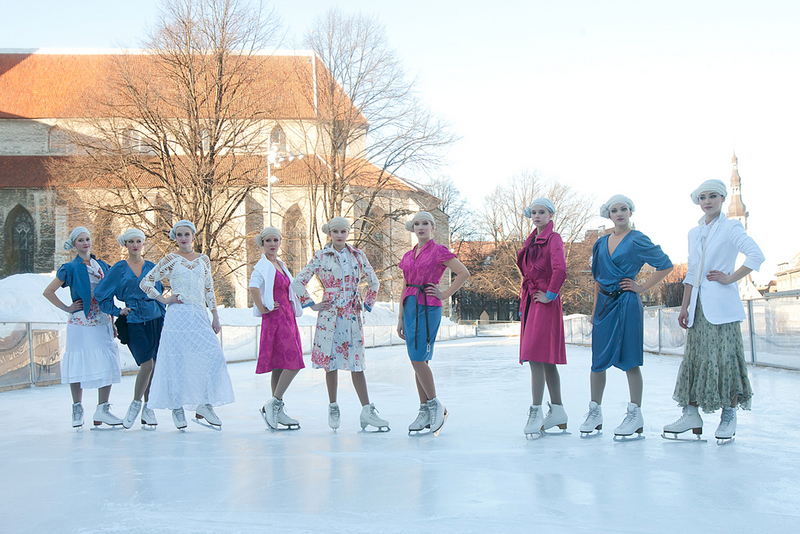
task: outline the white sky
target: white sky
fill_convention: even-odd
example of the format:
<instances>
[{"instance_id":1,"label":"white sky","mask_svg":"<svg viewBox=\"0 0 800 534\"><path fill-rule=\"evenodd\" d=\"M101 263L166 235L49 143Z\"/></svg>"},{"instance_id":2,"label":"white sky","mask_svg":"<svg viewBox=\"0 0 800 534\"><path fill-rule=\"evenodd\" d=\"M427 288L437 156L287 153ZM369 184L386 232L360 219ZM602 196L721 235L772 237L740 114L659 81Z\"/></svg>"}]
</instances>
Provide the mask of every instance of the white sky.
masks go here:
<instances>
[{"instance_id":1,"label":"white sky","mask_svg":"<svg viewBox=\"0 0 800 534\"><path fill-rule=\"evenodd\" d=\"M800 1L547 1L540 0L483 2L442 0L369 1L277 0L273 4L290 31L286 48L298 43L313 20L337 4L346 13L376 14L386 26L388 37L434 111L451 121L462 139L451 151L443 173L451 176L476 208L496 184L525 169L537 169L595 197L598 206L614 193L625 193L636 202L635 222L678 263L686 260L686 233L702 214L687 196L700 182L713 177L729 183L733 148L738 155L743 197L750 214L749 231L768 257L756 281L773 279L778 265L800 252L794 215L800 190L794 157L800 144ZM130 2L37 0L7 4L0 25L0 48L101 48L138 45L146 25L156 21L156 0Z\"/></svg>"}]
</instances>

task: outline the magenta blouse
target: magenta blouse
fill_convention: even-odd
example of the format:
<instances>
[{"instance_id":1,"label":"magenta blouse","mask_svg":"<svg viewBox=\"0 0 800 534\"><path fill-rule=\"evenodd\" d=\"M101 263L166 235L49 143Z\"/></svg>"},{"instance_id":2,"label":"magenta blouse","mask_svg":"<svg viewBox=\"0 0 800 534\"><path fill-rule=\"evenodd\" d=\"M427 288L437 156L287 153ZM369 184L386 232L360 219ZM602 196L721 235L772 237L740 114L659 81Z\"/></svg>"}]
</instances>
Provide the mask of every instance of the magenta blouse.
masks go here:
<instances>
[{"instance_id":1,"label":"magenta blouse","mask_svg":"<svg viewBox=\"0 0 800 534\"><path fill-rule=\"evenodd\" d=\"M431 238L422 248L419 254L415 259L418 244L405 254L400 262L399 267L403 272L406 283L416 285L431 284L438 285L446 268L444 262L456 257L447 247L437 244ZM419 299L419 288L407 286L400 301L404 302L407 296L414 296ZM426 303L430 306L442 306L442 301L434 297L429 296Z\"/></svg>"}]
</instances>

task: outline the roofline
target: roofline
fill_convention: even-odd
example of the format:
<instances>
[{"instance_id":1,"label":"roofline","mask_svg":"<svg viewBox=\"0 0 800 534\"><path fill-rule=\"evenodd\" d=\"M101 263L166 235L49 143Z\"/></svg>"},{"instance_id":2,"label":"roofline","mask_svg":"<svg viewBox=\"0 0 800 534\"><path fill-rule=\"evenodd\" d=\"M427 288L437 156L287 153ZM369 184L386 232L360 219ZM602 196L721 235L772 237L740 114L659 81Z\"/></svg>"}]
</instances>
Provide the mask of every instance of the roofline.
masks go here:
<instances>
[{"instance_id":1,"label":"roofline","mask_svg":"<svg viewBox=\"0 0 800 534\"><path fill-rule=\"evenodd\" d=\"M151 53L147 49L129 48L0 48L0 54L54 55L121 55L125 54L140 55L146 55ZM315 57L314 51L309 50L263 50L255 51L253 55L262 56L302 56Z\"/></svg>"}]
</instances>

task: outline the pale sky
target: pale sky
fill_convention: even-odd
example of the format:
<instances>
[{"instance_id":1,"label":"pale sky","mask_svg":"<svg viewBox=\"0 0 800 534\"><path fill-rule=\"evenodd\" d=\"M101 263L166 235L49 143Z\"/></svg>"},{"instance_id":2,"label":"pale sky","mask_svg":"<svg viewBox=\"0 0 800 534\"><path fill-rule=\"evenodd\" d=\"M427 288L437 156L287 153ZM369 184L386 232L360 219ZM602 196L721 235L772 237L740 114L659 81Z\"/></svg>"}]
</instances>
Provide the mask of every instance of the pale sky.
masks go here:
<instances>
[{"instance_id":1,"label":"pale sky","mask_svg":"<svg viewBox=\"0 0 800 534\"><path fill-rule=\"evenodd\" d=\"M798 208L798 169L794 160L800 141L800 1L639 1L474 1L276 0L273 4L289 31L285 49L298 44L314 19L336 5L345 13L375 14L386 26L388 38L409 72L419 78L421 93L434 111L451 122L462 139L451 149L441 173L450 176L476 208L495 185L524 170L537 170L595 197L598 206L613 194L622 193L634 199L636 226L661 245L676 263L686 261L686 234L702 215L688 194L705 179L716 178L729 183L734 148L739 159L743 198L750 214L748 232L764 250L767 260L755 278L758 283L774 278L778 263L787 261L800 251L795 212ZM90 48L137 47L147 25L156 22L157 0L129 2L103 0L6 2L0 24L0 48ZM598 218L593 225L611 224Z\"/></svg>"}]
</instances>

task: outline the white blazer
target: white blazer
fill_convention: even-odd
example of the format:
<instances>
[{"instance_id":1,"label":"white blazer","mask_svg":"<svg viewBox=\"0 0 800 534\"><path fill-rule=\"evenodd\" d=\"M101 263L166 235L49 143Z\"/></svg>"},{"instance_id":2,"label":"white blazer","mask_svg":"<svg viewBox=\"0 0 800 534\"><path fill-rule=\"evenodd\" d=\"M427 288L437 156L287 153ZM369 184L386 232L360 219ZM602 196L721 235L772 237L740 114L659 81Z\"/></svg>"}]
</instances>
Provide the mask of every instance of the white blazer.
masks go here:
<instances>
[{"instance_id":1,"label":"white blazer","mask_svg":"<svg viewBox=\"0 0 800 534\"><path fill-rule=\"evenodd\" d=\"M250 278L249 287L255 287L259 289L261 294L262 302L265 308L271 311L274 309L273 291L274 289L274 280L277 273L275 266L262 253L260 261L258 261ZM282 261L278 258L278 262L281 266L282 270L289 280L289 298L292 304L293 310L296 317L300 317L303 313L303 309L297 296L292 288L292 284L293 278ZM254 303L253 310L254 316L258 317L262 316Z\"/></svg>"},{"instance_id":2,"label":"white blazer","mask_svg":"<svg viewBox=\"0 0 800 534\"><path fill-rule=\"evenodd\" d=\"M688 235L689 253L687 273L683 283L692 286L691 298L688 313L688 327L693 325L698 297L702 291L702 305L704 315L709 322L716 325L742 321L746 318L739 293L738 284L734 283L726 285L716 281L708 281L707 276L710 271L717 270L730 275L735 271L736 257L740 252L746 256L743 265L757 272L766 258L754 240L747 235L741 222L727 218L724 213L720 213L719 218L709 226L705 226L705 217L701 218L698 225L690 230ZM703 262L703 248L706 241L705 259Z\"/></svg>"}]
</instances>

